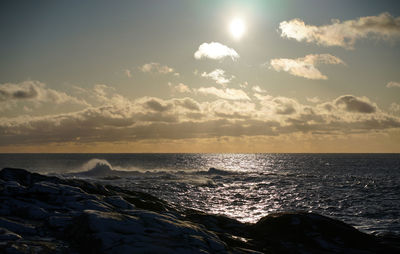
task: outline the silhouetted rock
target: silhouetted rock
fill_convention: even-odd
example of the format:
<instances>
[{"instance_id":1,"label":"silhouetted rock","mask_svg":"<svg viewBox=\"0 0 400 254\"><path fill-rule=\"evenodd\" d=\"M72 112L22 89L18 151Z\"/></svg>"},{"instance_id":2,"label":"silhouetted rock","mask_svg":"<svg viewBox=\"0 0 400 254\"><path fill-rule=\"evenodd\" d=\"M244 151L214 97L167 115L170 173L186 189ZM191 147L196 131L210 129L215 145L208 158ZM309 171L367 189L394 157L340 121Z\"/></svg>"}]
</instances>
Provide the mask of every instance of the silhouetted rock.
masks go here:
<instances>
[{"instance_id":1,"label":"silhouetted rock","mask_svg":"<svg viewBox=\"0 0 400 254\"><path fill-rule=\"evenodd\" d=\"M348 225L340 221L312 213L296 212L294 213L282 213L272 214L262 218L255 224L251 226L251 232L253 239L255 245L260 246L264 249L286 252L293 252L293 250L298 250L295 252L314 253L334 252L337 253L387 253L392 250L384 246L374 236L363 233Z\"/></svg>"},{"instance_id":2,"label":"silhouetted rock","mask_svg":"<svg viewBox=\"0 0 400 254\"><path fill-rule=\"evenodd\" d=\"M180 253L399 253L399 239L394 236L380 238L362 233L342 222L312 213L284 213L268 215L255 224L245 224L224 216L211 215L198 211L172 205L148 194L127 190L114 186L96 184L81 180L50 177L28 172L22 169L8 169L0 170L0 253Z\"/></svg>"}]
</instances>

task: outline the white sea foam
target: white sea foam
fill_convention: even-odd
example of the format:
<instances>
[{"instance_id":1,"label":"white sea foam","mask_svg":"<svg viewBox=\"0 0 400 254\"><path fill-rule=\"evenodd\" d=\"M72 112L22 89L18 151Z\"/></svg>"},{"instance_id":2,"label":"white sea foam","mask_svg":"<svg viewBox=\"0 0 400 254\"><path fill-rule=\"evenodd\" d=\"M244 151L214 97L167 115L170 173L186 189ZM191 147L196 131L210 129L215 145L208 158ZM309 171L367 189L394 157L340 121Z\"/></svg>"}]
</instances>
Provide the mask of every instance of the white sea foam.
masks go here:
<instances>
[{"instance_id":1,"label":"white sea foam","mask_svg":"<svg viewBox=\"0 0 400 254\"><path fill-rule=\"evenodd\" d=\"M75 174L91 176L95 176L102 175L110 173L112 173L113 169L111 165L107 160L101 159L96 159L96 158L90 160L86 162L77 169L72 170L68 173L73 174Z\"/></svg>"}]
</instances>

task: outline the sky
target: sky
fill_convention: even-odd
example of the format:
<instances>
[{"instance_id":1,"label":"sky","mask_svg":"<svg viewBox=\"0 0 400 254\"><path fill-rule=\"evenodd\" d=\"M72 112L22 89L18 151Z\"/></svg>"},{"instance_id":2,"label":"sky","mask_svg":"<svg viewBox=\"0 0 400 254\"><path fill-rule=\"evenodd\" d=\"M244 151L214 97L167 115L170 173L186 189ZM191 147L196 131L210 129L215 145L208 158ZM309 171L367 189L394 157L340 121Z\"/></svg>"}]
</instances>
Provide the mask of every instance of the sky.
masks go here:
<instances>
[{"instance_id":1,"label":"sky","mask_svg":"<svg viewBox=\"0 0 400 254\"><path fill-rule=\"evenodd\" d=\"M344 0L328 1L312 0L216 1L151 0L147 1L76 1L28 1L17 0L0 2L0 152L5 152L137 153L329 153L400 153L400 1Z\"/></svg>"}]
</instances>

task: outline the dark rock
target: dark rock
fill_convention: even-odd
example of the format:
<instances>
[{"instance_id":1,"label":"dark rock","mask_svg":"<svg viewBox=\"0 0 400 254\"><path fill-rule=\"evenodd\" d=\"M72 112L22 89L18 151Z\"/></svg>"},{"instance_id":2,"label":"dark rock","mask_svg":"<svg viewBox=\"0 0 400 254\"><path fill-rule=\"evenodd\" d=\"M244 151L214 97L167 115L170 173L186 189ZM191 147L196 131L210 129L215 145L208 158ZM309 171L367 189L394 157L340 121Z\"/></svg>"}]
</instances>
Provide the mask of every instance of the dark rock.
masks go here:
<instances>
[{"instance_id":1,"label":"dark rock","mask_svg":"<svg viewBox=\"0 0 400 254\"><path fill-rule=\"evenodd\" d=\"M282 252L301 253L324 253L328 252L339 253L395 253L395 249L381 244L376 237L360 232L353 227L340 221L313 213L299 212L294 212L290 213L282 213L272 214L262 218L256 224L251 226L250 229L254 244L261 247L265 250Z\"/></svg>"},{"instance_id":2,"label":"dark rock","mask_svg":"<svg viewBox=\"0 0 400 254\"><path fill-rule=\"evenodd\" d=\"M31 173L23 169L11 168L5 168L0 171L0 178L4 181L10 182L11 181L15 181L24 186L28 186L32 185L32 183L43 181L47 181L56 183L60 181L60 179L55 177L50 177L42 175L35 173Z\"/></svg>"},{"instance_id":3,"label":"dark rock","mask_svg":"<svg viewBox=\"0 0 400 254\"><path fill-rule=\"evenodd\" d=\"M0 218L0 227L16 233L22 235L32 235L36 234L36 230L35 230L34 226L30 225L31 224L26 224L16 221L4 218Z\"/></svg>"},{"instance_id":4,"label":"dark rock","mask_svg":"<svg viewBox=\"0 0 400 254\"><path fill-rule=\"evenodd\" d=\"M21 237L21 236L4 228L0 228L0 241L14 241L22 238Z\"/></svg>"}]
</instances>

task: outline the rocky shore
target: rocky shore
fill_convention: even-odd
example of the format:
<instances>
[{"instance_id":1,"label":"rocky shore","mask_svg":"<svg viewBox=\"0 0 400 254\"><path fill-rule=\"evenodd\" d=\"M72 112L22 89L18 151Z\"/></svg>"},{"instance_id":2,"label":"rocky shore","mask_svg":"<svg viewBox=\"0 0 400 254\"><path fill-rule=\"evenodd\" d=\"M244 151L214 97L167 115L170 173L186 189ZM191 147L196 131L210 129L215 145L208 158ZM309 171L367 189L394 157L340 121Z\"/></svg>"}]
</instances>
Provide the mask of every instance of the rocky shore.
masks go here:
<instances>
[{"instance_id":1,"label":"rocky shore","mask_svg":"<svg viewBox=\"0 0 400 254\"><path fill-rule=\"evenodd\" d=\"M255 224L247 224L222 216L211 215L170 204L145 193L129 191L116 186L96 184L76 179L64 179L32 173L22 169L5 168L0 171L0 253L180 253L400 253L400 243L397 237L377 237L363 233L342 222L316 214L303 212L270 214L263 218Z\"/></svg>"}]
</instances>

